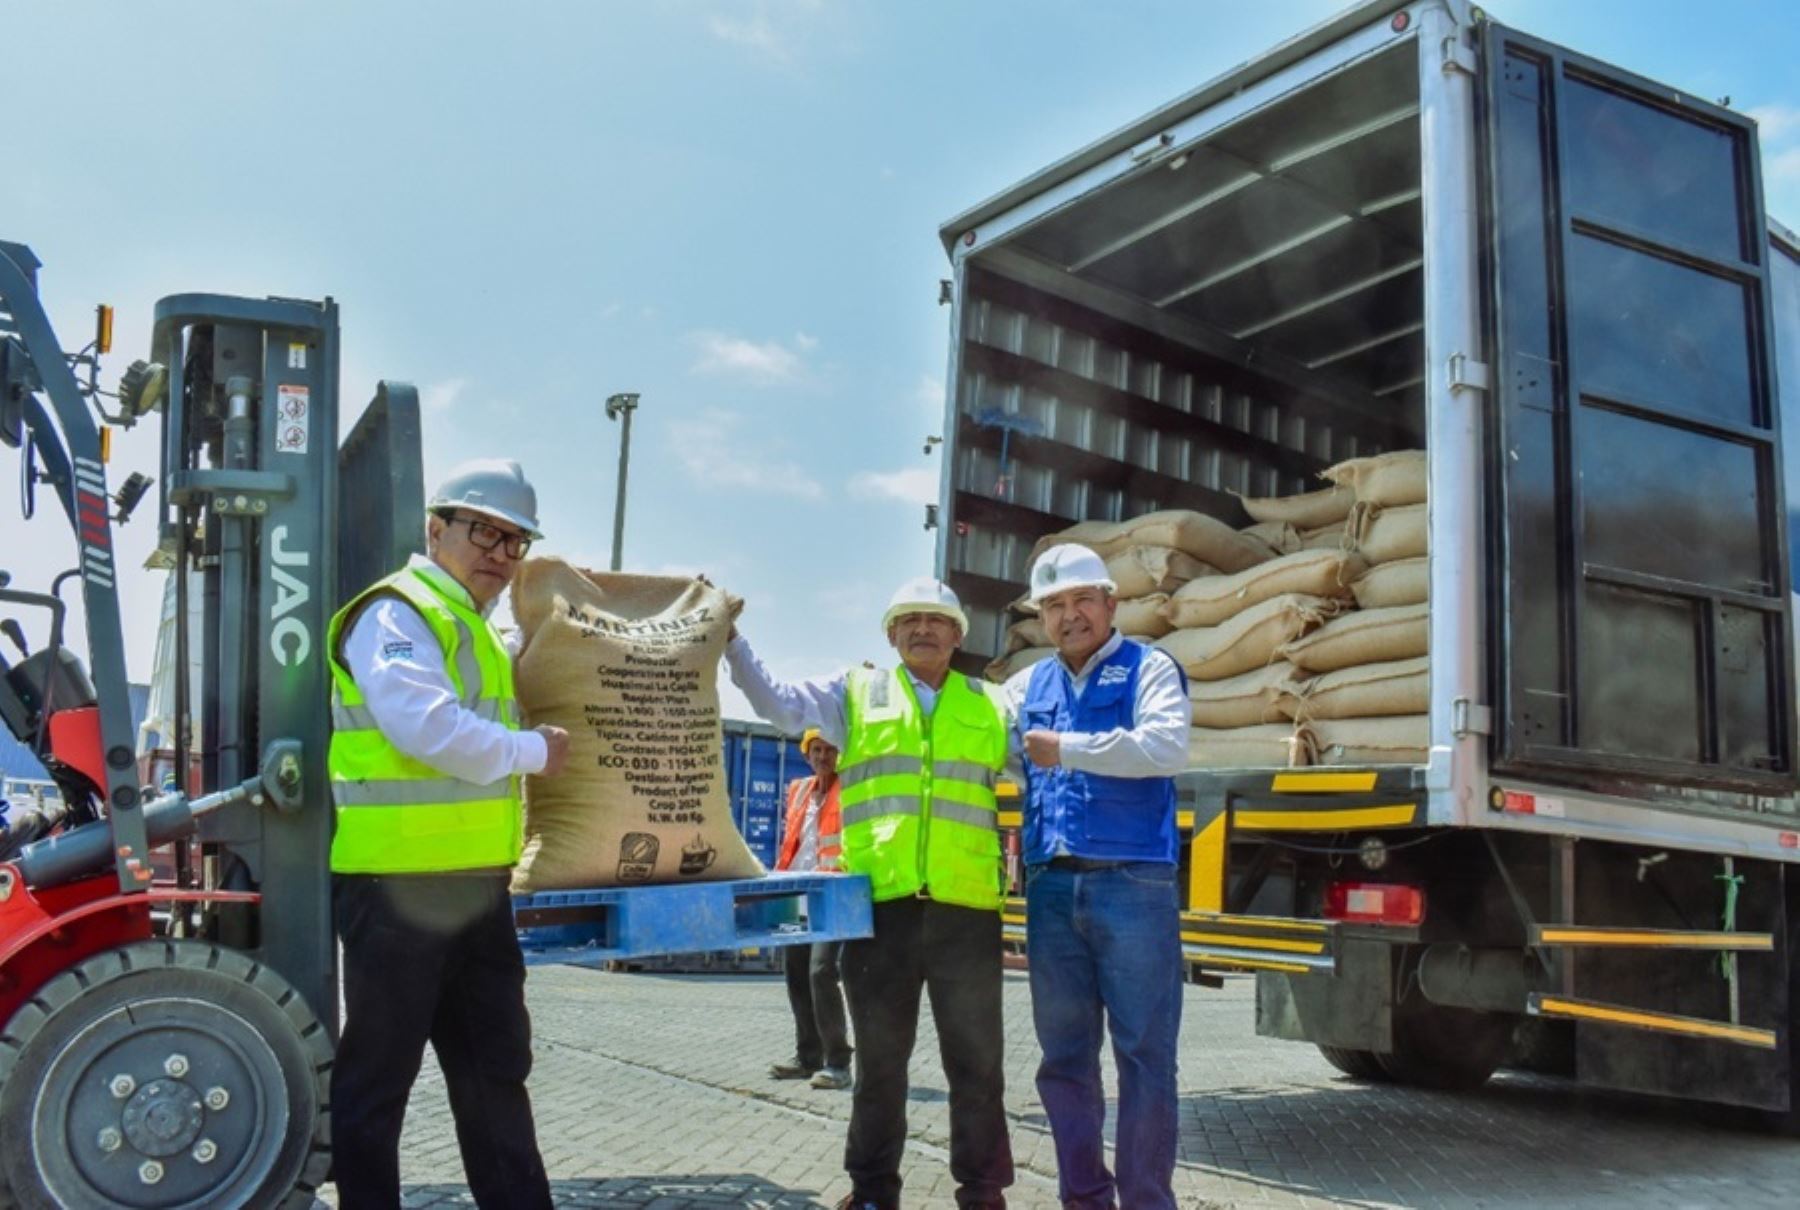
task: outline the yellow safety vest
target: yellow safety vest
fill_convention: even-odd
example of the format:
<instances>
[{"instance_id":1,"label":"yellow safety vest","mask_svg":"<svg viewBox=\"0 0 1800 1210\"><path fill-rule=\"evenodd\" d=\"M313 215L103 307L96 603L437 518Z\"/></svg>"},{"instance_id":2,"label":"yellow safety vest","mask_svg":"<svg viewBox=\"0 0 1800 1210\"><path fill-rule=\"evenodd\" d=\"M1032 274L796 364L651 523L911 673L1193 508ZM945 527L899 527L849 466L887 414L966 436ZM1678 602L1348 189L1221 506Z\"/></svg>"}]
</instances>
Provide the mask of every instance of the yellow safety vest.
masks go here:
<instances>
[{"instance_id":1,"label":"yellow safety vest","mask_svg":"<svg viewBox=\"0 0 1800 1210\"><path fill-rule=\"evenodd\" d=\"M994 785L1007 760L1007 729L998 689L951 672L927 719L905 672L855 669L847 676L847 740L837 768L841 787L842 869L870 877L873 899L878 902L916 894L947 903L981 909L998 909L1003 901L1003 870Z\"/></svg>"},{"instance_id":2,"label":"yellow safety vest","mask_svg":"<svg viewBox=\"0 0 1800 1210\"><path fill-rule=\"evenodd\" d=\"M452 685L462 707L516 731L519 724L510 657L497 630L468 603L462 588L444 571L414 565L390 575L355 598L331 619L326 640L333 683L333 732L327 760L337 816L330 868L339 873L423 873L512 866L522 852L523 817L518 778L511 775L483 786L452 777L398 750L377 727L361 692L342 660L340 647L346 626L377 595L397 595L418 611L440 643Z\"/></svg>"}]
</instances>

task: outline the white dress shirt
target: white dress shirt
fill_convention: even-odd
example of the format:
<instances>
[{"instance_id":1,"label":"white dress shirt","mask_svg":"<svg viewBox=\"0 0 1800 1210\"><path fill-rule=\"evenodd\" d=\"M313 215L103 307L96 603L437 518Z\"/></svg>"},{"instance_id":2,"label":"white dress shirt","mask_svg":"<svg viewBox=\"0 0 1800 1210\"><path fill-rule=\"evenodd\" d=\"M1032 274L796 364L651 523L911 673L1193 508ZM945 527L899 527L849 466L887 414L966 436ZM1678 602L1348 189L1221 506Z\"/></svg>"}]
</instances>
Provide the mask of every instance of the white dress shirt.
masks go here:
<instances>
[{"instance_id":1,"label":"white dress shirt","mask_svg":"<svg viewBox=\"0 0 1800 1210\"><path fill-rule=\"evenodd\" d=\"M1165 777L1182 772L1187 766L1192 707L1173 659L1153 647L1142 660L1137 681L1133 727L1091 733L1066 732L1059 735L1060 764L1067 768L1101 775L1132 778ZM1072 683L1072 698L1084 693L1093 670L1120 647L1124 637L1116 630L1072 677L1060 656L1048 657ZM1009 723L1017 732L1017 722L1035 666L1014 674L1005 684Z\"/></svg>"},{"instance_id":2,"label":"white dress shirt","mask_svg":"<svg viewBox=\"0 0 1800 1210\"><path fill-rule=\"evenodd\" d=\"M847 745L847 671L828 677L809 678L793 685L776 682L741 634L729 641L724 655L734 684L742 691L758 716L783 731L796 734L815 726L827 742L841 750ZM929 717L934 710L938 691L905 669L923 714Z\"/></svg>"},{"instance_id":3,"label":"white dress shirt","mask_svg":"<svg viewBox=\"0 0 1800 1210\"><path fill-rule=\"evenodd\" d=\"M484 719L460 705L438 640L416 608L396 596L382 594L359 614L342 644L342 662L351 673L380 731L396 749L451 777L477 784L489 784L509 775L540 773L548 759L544 737L531 730L515 731L498 722ZM408 566L424 573L454 599L474 610L473 599L457 581L433 561L415 554Z\"/></svg>"}]
</instances>

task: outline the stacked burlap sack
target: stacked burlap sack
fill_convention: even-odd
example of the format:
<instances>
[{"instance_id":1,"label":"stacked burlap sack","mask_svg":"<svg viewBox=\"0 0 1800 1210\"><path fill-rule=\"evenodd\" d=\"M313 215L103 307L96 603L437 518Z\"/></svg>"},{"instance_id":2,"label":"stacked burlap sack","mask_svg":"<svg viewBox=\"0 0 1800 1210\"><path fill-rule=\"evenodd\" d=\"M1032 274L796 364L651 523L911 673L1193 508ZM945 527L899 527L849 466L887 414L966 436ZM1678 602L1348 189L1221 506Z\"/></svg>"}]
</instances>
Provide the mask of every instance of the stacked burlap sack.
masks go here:
<instances>
[{"instance_id":1,"label":"stacked burlap sack","mask_svg":"<svg viewBox=\"0 0 1800 1210\"><path fill-rule=\"evenodd\" d=\"M1090 547L1105 560L1119 602L1114 625L1125 635L1146 640L1159 639L1174 627L1164 614L1171 593L1197 578L1243 569L1269 558L1274 552L1266 542L1206 515L1182 510L1167 510L1116 523L1085 522L1039 540L1030 555L1033 562L1050 547L1074 542ZM1054 647L1039 618L1031 614L1009 628L1005 652L987 666L986 675L998 682L1052 654ZM1027 614L1028 606L1018 601L1013 608Z\"/></svg>"}]
</instances>

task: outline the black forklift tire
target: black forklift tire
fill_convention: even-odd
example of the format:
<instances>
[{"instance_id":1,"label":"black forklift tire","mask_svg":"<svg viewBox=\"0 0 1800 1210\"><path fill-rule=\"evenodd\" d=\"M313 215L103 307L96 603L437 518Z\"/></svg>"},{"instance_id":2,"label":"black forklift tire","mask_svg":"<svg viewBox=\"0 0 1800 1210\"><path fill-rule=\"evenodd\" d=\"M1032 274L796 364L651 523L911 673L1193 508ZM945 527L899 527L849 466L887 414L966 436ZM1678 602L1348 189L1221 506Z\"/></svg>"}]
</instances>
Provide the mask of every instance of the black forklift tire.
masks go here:
<instances>
[{"instance_id":1,"label":"black forklift tire","mask_svg":"<svg viewBox=\"0 0 1800 1210\"><path fill-rule=\"evenodd\" d=\"M1375 1052L1316 1044L1317 1048L1329 1064L1345 1075L1357 1080L1384 1083L1391 1082L1392 1078L1381 1064Z\"/></svg>"},{"instance_id":2,"label":"black forklift tire","mask_svg":"<svg viewBox=\"0 0 1800 1210\"><path fill-rule=\"evenodd\" d=\"M1513 1015L1434 1005L1417 998L1411 1005L1396 1009L1393 1024L1394 1050L1375 1055L1388 1077L1401 1084L1448 1091L1468 1091L1484 1084L1509 1054L1516 1021Z\"/></svg>"},{"instance_id":3,"label":"black forklift tire","mask_svg":"<svg viewBox=\"0 0 1800 1210\"><path fill-rule=\"evenodd\" d=\"M278 974L237 951L191 940L140 942L96 955L50 980L0 1030L0 1204L37 1209L107 1205L140 1208L239 1206L288 1210L310 1207L330 1165L329 1079L333 1053L328 1033L301 996Z\"/></svg>"}]
</instances>

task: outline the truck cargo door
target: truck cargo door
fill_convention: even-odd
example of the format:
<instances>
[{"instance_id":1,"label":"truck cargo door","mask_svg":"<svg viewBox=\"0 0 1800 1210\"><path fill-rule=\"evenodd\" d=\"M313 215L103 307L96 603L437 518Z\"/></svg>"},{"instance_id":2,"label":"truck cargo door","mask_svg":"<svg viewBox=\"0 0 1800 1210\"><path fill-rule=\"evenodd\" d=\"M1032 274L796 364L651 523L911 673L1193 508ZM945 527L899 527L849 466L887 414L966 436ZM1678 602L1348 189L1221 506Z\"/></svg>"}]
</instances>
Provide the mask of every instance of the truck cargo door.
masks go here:
<instances>
[{"instance_id":1,"label":"truck cargo door","mask_svg":"<svg viewBox=\"0 0 1800 1210\"><path fill-rule=\"evenodd\" d=\"M1493 425L1495 768L1503 772L1572 775L1582 781L1702 785L1778 794L1794 787L1794 708L1783 486L1766 239L1754 128L1747 119L1490 23L1484 30L1485 225L1489 247Z\"/></svg>"}]
</instances>

